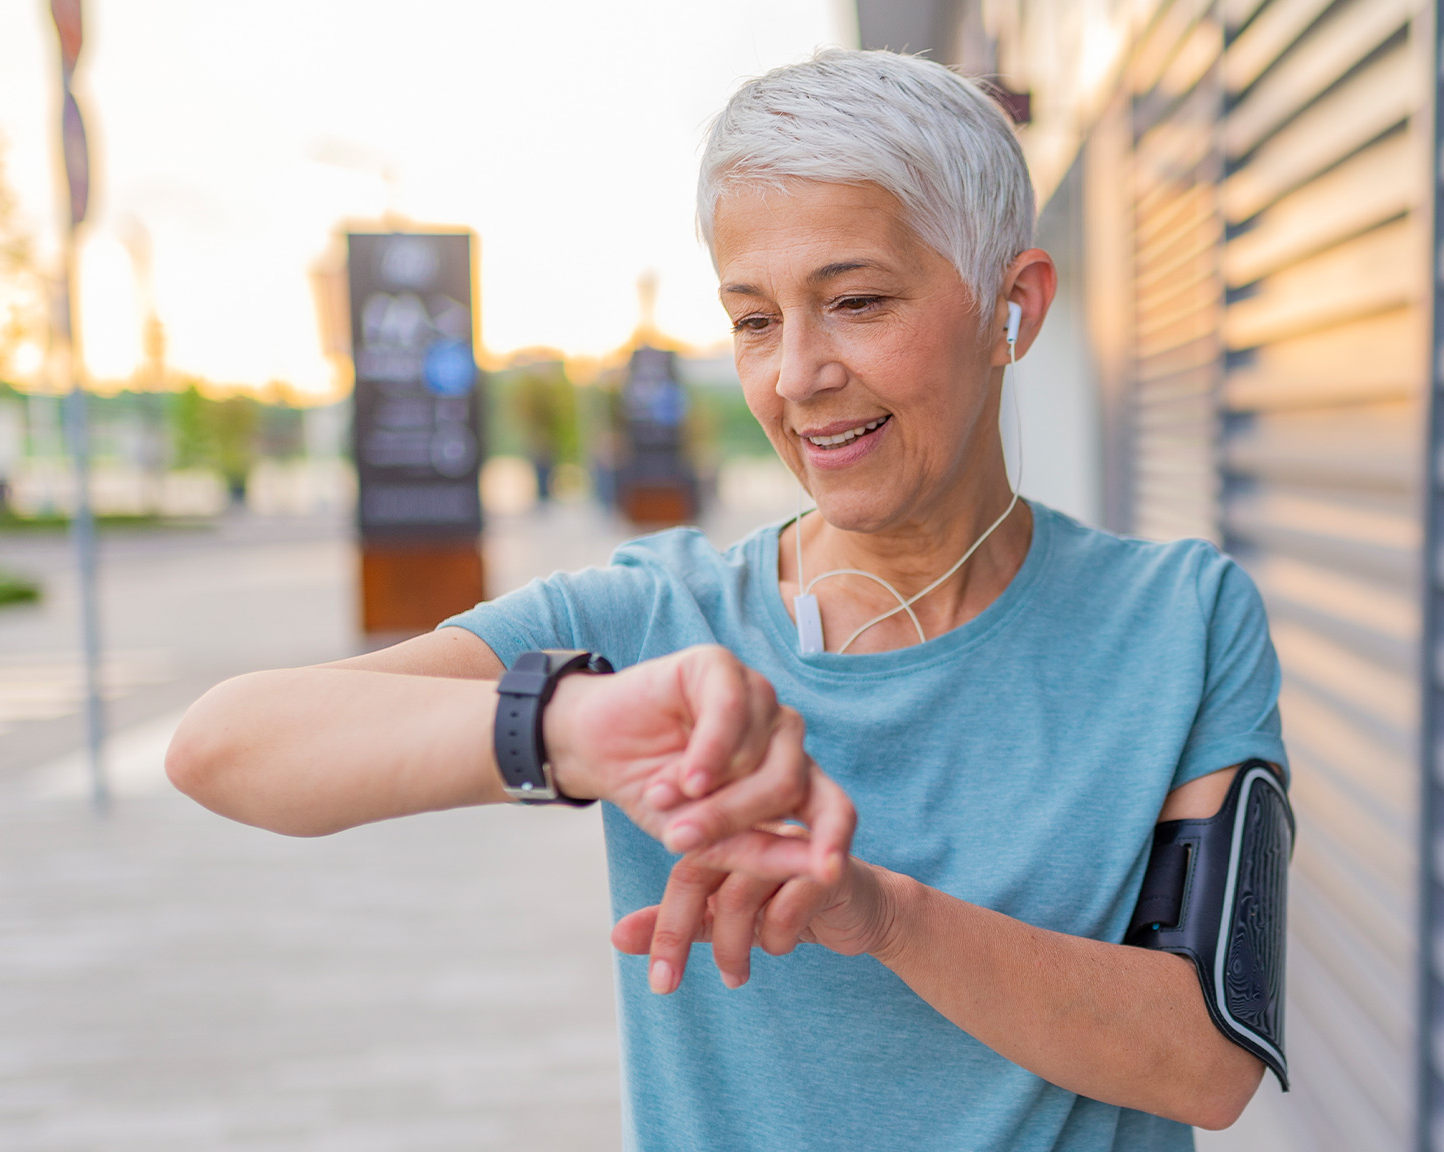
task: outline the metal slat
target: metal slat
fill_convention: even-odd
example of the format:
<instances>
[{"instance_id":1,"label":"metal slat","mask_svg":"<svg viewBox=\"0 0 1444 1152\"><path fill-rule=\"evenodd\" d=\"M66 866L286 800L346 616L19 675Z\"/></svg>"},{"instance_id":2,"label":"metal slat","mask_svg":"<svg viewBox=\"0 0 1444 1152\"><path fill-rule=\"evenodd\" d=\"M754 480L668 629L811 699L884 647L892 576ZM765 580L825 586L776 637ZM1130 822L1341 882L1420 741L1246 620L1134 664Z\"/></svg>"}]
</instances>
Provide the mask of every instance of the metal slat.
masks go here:
<instances>
[{"instance_id":1,"label":"metal slat","mask_svg":"<svg viewBox=\"0 0 1444 1152\"><path fill-rule=\"evenodd\" d=\"M1305 1028L1318 1038L1304 1047L1316 1057L1296 1073L1300 1083L1307 1083L1309 1105L1326 1124L1320 1146L1340 1152L1359 1152L1402 1148L1407 1137L1410 1096L1409 1065L1374 1022L1352 1002L1349 992L1295 935L1292 942L1297 945L1290 956L1292 1002L1298 1010L1288 1022L1297 1040ZM1316 1058L1327 1053L1327 1062Z\"/></svg>"},{"instance_id":2,"label":"metal slat","mask_svg":"<svg viewBox=\"0 0 1444 1152\"><path fill-rule=\"evenodd\" d=\"M1269 66L1303 35L1308 28L1328 7L1332 0L1274 0L1230 46L1223 67L1224 82L1230 93L1241 92L1254 82Z\"/></svg>"},{"instance_id":3,"label":"metal slat","mask_svg":"<svg viewBox=\"0 0 1444 1152\"><path fill-rule=\"evenodd\" d=\"M1137 427L1152 433L1160 440L1171 436L1187 442L1195 442L1208 447L1208 461L1212 465L1212 443L1198 440L1195 432L1202 426L1211 426L1215 407L1212 389L1193 388L1186 394L1173 396L1163 400L1152 398L1147 402L1140 402Z\"/></svg>"},{"instance_id":4,"label":"metal slat","mask_svg":"<svg viewBox=\"0 0 1444 1152\"><path fill-rule=\"evenodd\" d=\"M1224 525L1229 535L1252 547L1368 577L1411 581L1422 545L1422 531L1411 509L1403 508L1387 510L1351 507L1344 499L1299 495L1271 484L1258 490L1232 495L1224 512Z\"/></svg>"},{"instance_id":5,"label":"metal slat","mask_svg":"<svg viewBox=\"0 0 1444 1152\"><path fill-rule=\"evenodd\" d=\"M1285 621L1272 627L1272 636L1281 661L1288 669L1288 682L1348 719L1373 730L1381 739L1403 745L1410 743L1418 715L1417 686L1411 670L1391 669L1325 637Z\"/></svg>"},{"instance_id":6,"label":"metal slat","mask_svg":"<svg viewBox=\"0 0 1444 1152\"><path fill-rule=\"evenodd\" d=\"M1224 257L1225 282L1231 287L1240 287L1416 208L1421 198L1416 142L1400 131L1360 153L1332 171L1277 202L1258 217L1251 228L1228 243Z\"/></svg>"},{"instance_id":7,"label":"metal slat","mask_svg":"<svg viewBox=\"0 0 1444 1152\"><path fill-rule=\"evenodd\" d=\"M1224 338L1231 349L1242 349L1399 307L1418 299L1419 287L1416 277L1404 274L1414 263L1421 239L1417 222L1408 218L1379 228L1284 269L1260 282L1254 295L1228 306Z\"/></svg>"},{"instance_id":8,"label":"metal slat","mask_svg":"<svg viewBox=\"0 0 1444 1152\"><path fill-rule=\"evenodd\" d=\"M1290 894L1290 929L1298 940L1318 959L1340 985L1350 990L1350 997L1370 1019L1376 1022L1391 1050L1406 1049L1413 1035L1411 1018L1416 1004L1410 982L1414 957L1411 953L1397 959L1378 947L1376 939L1340 918L1338 909L1310 883L1296 885Z\"/></svg>"},{"instance_id":9,"label":"metal slat","mask_svg":"<svg viewBox=\"0 0 1444 1152\"><path fill-rule=\"evenodd\" d=\"M1230 31L1235 31L1245 25L1262 4L1264 0L1221 0L1219 7L1221 17L1226 28Z\"/></svg>"},{"instance_id":10,"label":"metal slat","mask_svg":"<svg viewBox=\"0 0 1444 1152\"><path fill-rule=\"evenodd\" d=\"M1224 123L1224 149L1231 159L1246 154L1274 129L1285 123L1408 23L1411 0L1354 0L1352 4L1333 14L1290 52L1234 109Z\"/></svg>"},{"instance_id":11,"label":"metal slat","mask_svg":"<svg viewBox=\"0 0 1444 1152\"><path fill-rule=\"evenodd\" d=\"M1141 513L1136 533L1140 538L1154 540L1200 539L1213 541L1216 536L1204 511L1191 518L1182 511L1151 515Z\"/></svg>"},{"instance_id":12,"label":"metal slat","mask_svg":"<svg viewBox=\"0 0 1444 1152\"><path fill-rule=\"evenodd\" d=\"M1155 126L1139 143L1156 147L1151 163L1158 167L1162 154L1177 157L1180 140L1195 150L1187 155L1195 170L1170 172L1135 202L1135 244L1133 306L1133 527L1139 534L1157 539L1185 536L1216 537L1218 491L1215 456L1220 348L1217 337L1222 314L1222 284L1217 262L1222 234L1215 183L1203 177L1216 152L1216 133L1199 118L1217 114L1218 94L1201 89L1179 107L1173 120ZM1140 157L1139 171L1150 163Z\"/></svg>"},{"instance_id":13,"label":"metal slat","mask_svg":"<svg viewBox=\"0 0 1444 1152\"><path fill-rule=\"evenodd\" d=\"M1135 353L1138 361L1145 363L1157 357L1173 353L1200 342L1209 342L1220 353L1222 347L1216 342L1223 315L1221 300L1213 309L1189 312L1170 325L1149 334L1147 339L1137 339Z\"/></svg>"},{"instance_id":14,"label":"metal slat","mask_svg":"<svg viewBox=\"0 0 1444 1152\"><path fill-rule=\"evenodd\" d=\"M1419 629L1419 607L1412 589L1361 578L1296 559L1276 555L1253 560L1249 567L1266 598L1288 603L1344 625L1350 631L1369 638L1360 651L1377 650L1385 646L1404 655L1388 662L1399 669L1412 667L1416 658Z\"/></svg>"},{"instance_id":15,"label":"metal slat","mask_svg":"<svg viewBox=\"0 0 1444 1152\"><path fill-rule=\"evenodd\" d=\"M1331 824L1337 840L1349 845L1357 862L1370 867L1391 885L1410 886L1416 861L1411 842L1412 825L1417 805L1417 783L1414 770L1412 741L1380 740L1375 733L1338 715L1308 693L1291 686L1282 698L1297 751L1315 768L1300 785L1299 801L1319 822Z\"/></svg>"},{"instance_id":16,"label":"metal slat","mask_svg":"<svg viewBox=\"0 0 1444 1152\"><path fill-rule=\"evenodd\" d=\"M1156 308L1160 302L1168 300L1202 281L1217 279L1218 261L1216 249L1222 238L1221 224L1214 210L1187 226L1159 237L1151 251L1141 254L1135 265L1135 291L1139 308Z\"/></svg>"},{"instance_id":17,"label":"metal slat","mask_svg":"<svg viewBox=\"0 0 1444 1152\"><path fill-rule=\"evenodd\" d=\"M1159 278L1189 259L1200 256L1200 245L1213 246L1222 241L1222 226L1217 214L1214 189L1199 185L1179 195L1174 202L1182 211L1173 212L1167 220L1140 220L1135 236L1136 250L1134 265L1137 272L1136 289L1143 292L1157 290Z\"/></svg>"},{"instance_id":18,"label":"metal slat","mask_svg":"<svg viewBox=\"0 0 1444 1152\"><path fill-rule=\"evenodd\" d=\"M1164 73L1186 42L1193 27L1206 13L1211 5L1211 0L1175 0L1161 10L1135 49L1130 69L1133 91L1140 94L1148 93L1156 87Z\"/></svg>"},{"instance_id":19,"label":"metal slat","mask_svg":"<svg viewBox=\"0 0 1444 1152\"><path fill-rule=\"evenodd\" d=\"M1223 233L1214 204L1200 204L1198 212L1189 219L1179 221L1177 227L1158 234L1148 247L1140 251L1135 263L1136 278L1135 289L1140 299L1147 300L1177 291L1176 282L1182 280L1190 284L1199 278L1200 270L1217 268L1216 254L1212 251L1222 239Z\"/></svg>"},{"instance_id":20,"label":"metal slat","mask_svg":"<svg viewBox=\"0 0 1444 1152\"><path fill-rule=\"evenodd\" d=\"M1413 890L1394 891L1382 885L1378 878L1353 868L1347 853L1335 841L1327 828L1309 822L1307 839L1300 834L1291 868L1296 886L1313 888L1341 926L1336 931L1354 931L1374 942L1391 960L1386 973L1405 972L1416 953Z\"/></svg>"},{"instance_id":21,"label":"metal slat","mask_svg":"<svg viewBox=\"0 0 1444 1152\"><path fill-rule=\"evenodd\" d=\"M1418 391L1424 337L1419 312L1413 308L1404 308L1269 345L1251 352L1249 359L1228 371L1223 388L1224 400L1232 410L1267 410L1374 401L1402 400Z\"/></svg>"},{"instance_id":22,"label":"metal slat","mask_svg":"<svg viewBox=\"0 0 1444 1152\"><path fill-rule=\"evenodd\" d=\"M1143 296L1138 299L1135 331L1141 345L1147 347L1154 337L1182 328L1191 329L1200 324L1207 326L1206 331L1215 330L1221 313L1222 287L1214 270L1199 270L1207 274L1182 284L1172 292L1161 292L1156 296Z\"/></svg>"},{"instance_id":23,"label":"metal slat","mask_svg":"<svg viewBox=\"0 0 1444 1152\"><path fill-rule=\"evenodd\" d=\"M1151 473L1141 468L1138 479L1139 501L1134 534L1150 539L1193 538L1216 541L1211 475L1203 468L1190 475L1180 471Z\"/></svg>"},{"instance_id":24,"label":"metal slat","mask_svg":"<svg viewBox=\"0 0 1444 1152\"><path fill-rule=\"evenodd\" d=\"M1410 670L1416 665L1419 622L1418 602L1414 597L1387 587L1291 558L1271 556L1252 559L1249 567L1271 611L1286 614L1289 618L1352 649L1399 670Z\"/></svg>"},{"instance_id":25,"label":"metal slat","mask_svg":"<svg viewBox=\"0 0 1444 1152\"><path fill-rule=\"evenodd\" d=\"M1216 208L1212 202L1213 190L1199 185L1176 184L1171 188L1172 198L1159 203L1153 211L1136 214L1133 238L1133 267L1136 273L1156 275L1156 269L1176 261L1179 249L1206 227ZM1135 290L1140 285L1135 281Z\"/></svg>"},{"instance_id":26,"label":"metal slat","mask_svg":"<svg viewBox=\"0 0 1444 1152\"><path fill-rule=\"evenodd\" d=\"M1201 417L1205 411L1209 414L1211 427L1216 404L1215 394L1218 381L1217 363L1216 358L1189 370L1157 375L1148 387L1140 389L1137 400L1141 414L1160 413L1163 419L1170 419L1177 406L1204 402L1206 409L1194 413Z\"/></svg>"},{"instance_id":27,"label":"metal slat","mask_svg":"<svg viewBox=\"0 0 1444 1152\"><path fill-rule=\"evenodd\" d=\"M1228 178L1223 187L1223 211L1229 223L1240 223L1409 118L1418 109L1420 85L1415 56L1405 44L1379 58L1317 102L1261 146L1247 165Z\"/></svg>"},{"instance_id":28,"label":"metal slat","mask_svg":"<svg viewBox=\"0 0 1444 1152\"><path fill-rule=\"evenodd\" d=\"M1222 448L1229 473L1261 480L1320 486L1336 490L1386 491L1404 495L1417 485L1420 469L1417 407L1409 401L1312 410L1300 409L1265 412L1229 429Z\"/></svg>"},{"instance_id":29,"label":"metal slat","mask_svg":"<svg viewBox=\"0 0 1444 1152\"><path fill-rule=\"evenodd\" d=\"M1180 46L1157 83L1157 91L1171 98L1176 98L1188 92L1200 83L1221 56L1224 42L1223 29L1214 19L1203 18L1195 25L1187 38Z\"/></svg>"},{"instance_id":30,"label":"metal slat","mask_svg":"<svg viewBox=\"0 0 1444 1152\"><path fill-rule=\"evenodd\" d=\"M1308 1152L1359 1152L1363 1149L1391 1152L1404 1146L1396 1125L1391 1125L1372 1101L1362 1096L1341 1054L1335 1050L1330 1036L1315 1027L1298 992L1291 992L1289 1014L1290 1061L1298 1101L1288 1110L1307 1130L1300 1134ZM1296 985L1308 977L1311 956L1296 938L1290 944L1291 981ZM1407 1076L1407 1069L1394 1062L1389 1066L1395 1074Z\"/></svg>"},{"instance_id":31,"label":"metal slat","mask_svg":"<svg viewBox=\"0 0 1444 1152\"><path fill-rule=\"evenodd\" d=\"M1169 200L1181 187L1195 184L1204 165L1215 170L1220 157L1217 147L1217 112L1220 96L1216 85L1203 83L1179 103L1171 115L1142 133L1135 150L1135 211L1145 218L1157 200Z\"/></svg>"},{"instance_id":32,"label":"metal slat","mask_svg":"<svg viewBox=\"0 0 1444 1152\"><path fill-rule=\"evenodd\" d=\"M1205 278L1216 277L1218 264L1216 249L1223 237L1222 224L1215 212L1197 227L1177 238L1176 242L1149 260L1139 262L1136 282L1139 292L1147 298L1155 299L1159 293L1167 294Z\"/></svg>"}]
</instances>

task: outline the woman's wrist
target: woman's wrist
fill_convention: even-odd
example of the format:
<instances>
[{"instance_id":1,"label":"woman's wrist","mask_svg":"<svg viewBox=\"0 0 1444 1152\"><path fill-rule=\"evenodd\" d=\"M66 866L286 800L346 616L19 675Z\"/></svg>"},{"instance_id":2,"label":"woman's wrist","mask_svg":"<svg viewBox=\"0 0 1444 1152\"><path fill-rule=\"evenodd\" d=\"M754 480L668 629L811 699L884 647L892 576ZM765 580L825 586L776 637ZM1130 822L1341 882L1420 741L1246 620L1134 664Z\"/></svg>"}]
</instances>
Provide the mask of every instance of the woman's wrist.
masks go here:
<instances>
[{"instance_id":1,"label":"woman's wrist","mask_svg":"<svg viewBox=\"0 0 1444 1152\"><path fill-rule=\"evenodd\" d=\"M583 755L574 738L575 724L579 698L585 694L589 676L576 674L562 677L557 683L552 696L543 709L542 720L542 737L547 759L551 766L554 784L563 795L578 800L601 798L601 790L592 778Z\"/></svg>"},{"instance_id":2,"label":"woman's wrist","mask_svg":"<svg viewBox=\"0 0 1444 1152\"><path fill-rule=\"evenodd\" d=\"M909 926L913 921L915 908L923 886L908 876L869 864L877 890L877 921L872 942L866 952L889 968L893 968L905 951L910 937Z\"/></svg>"}]
</instances>

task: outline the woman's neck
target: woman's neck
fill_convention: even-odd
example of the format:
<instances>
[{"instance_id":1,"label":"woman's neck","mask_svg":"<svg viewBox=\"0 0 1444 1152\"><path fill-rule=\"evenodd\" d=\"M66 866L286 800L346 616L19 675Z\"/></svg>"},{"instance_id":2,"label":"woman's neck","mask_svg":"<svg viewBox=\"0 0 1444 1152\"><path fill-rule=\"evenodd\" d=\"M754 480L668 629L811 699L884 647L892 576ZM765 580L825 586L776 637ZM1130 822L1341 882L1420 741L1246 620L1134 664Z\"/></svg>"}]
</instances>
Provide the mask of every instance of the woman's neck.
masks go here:
<instances>
[{"instance_id":1,"label":"woman's neck","mask_svg":"<svg viewBox=\"0 0 1444 1152\"><path fill-rule=\"evenodd\" d=\"M1033 518L1028 504L1020 499L1010 508L1012 494L1005 477L968 499L959 494L931 514L926 510L888 529L872 532L849 531L828 523L816 512L801 520L802 578L817 598L828 651L837 651L846 638L873 618L898 607L898 599L880 583L858 575L839 575L817 581L819 575L839 569L859 569L885 581L909 600L944 575L988 532L971 557L950 577L911 606L927 638L944 634L978 615L1002 593L1022 565L1031 543ZM858 635L846 651L853 653L887 651L919 642L918 631L908 613L901 611ZM796 555L798 526L785 529L779 542L779 582L785 605L793 612L792 598L801 591Z\"/></svg>"}]
</instances>

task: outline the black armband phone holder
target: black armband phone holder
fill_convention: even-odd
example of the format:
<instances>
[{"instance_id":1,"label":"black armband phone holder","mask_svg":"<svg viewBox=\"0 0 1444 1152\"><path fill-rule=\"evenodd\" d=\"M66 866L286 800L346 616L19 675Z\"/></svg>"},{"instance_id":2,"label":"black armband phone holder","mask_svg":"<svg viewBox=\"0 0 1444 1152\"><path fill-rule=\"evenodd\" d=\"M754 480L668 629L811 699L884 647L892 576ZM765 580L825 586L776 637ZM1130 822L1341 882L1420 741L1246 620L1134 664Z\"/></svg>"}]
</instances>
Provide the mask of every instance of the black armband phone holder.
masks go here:
<instances>
[{"instance_id":1,"label":"black armband phone holder","mask_svg":"<svg viewBox=\"0 0 1444 1152\"><path fill-rule=\"evenodd\" d=\"M1288 1074L1284 1048L1284 1006L1287 874L1296 827L1286 792L1272 766L1257 758L1241 764L1220 810L1213 817L1158 823L1139 901L1124 940L1126 944L1184 955L1194 962L1210 1017L1225 1037L1263 1060L1288 1091Z\"/></svg>"}]
</instances>

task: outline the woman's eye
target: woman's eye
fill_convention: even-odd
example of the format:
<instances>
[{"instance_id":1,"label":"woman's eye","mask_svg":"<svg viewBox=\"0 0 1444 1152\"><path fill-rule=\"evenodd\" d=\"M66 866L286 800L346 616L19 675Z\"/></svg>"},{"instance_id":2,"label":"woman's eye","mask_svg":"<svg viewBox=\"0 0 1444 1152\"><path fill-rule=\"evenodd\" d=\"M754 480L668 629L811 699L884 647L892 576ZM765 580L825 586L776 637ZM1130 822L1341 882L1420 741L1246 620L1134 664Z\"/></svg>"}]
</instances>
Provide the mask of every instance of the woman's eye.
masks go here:
<instances>
[{"instance_id":1,"label":"woman's eye","mask_svg":"<svg viewBox=\"0 0 1444 1152\"><path fill-rule=\"evenodd\" d=\"M733 323L733 333L759 332L765 329L771 321L769 317L761 315L744 316Z\"/></svg>"},{"instance_id":2,"label":"woman's eye","mask_svg":"<svg viewBox=\"0 0 1444 1152\"><path fill-rule=\"evenodd\" d=\"M854 296L843 298L837 301L836 307L847 312L858 312L863 311L876 304L880 298L875 296Z\"/></svg>"}]
</instances>

